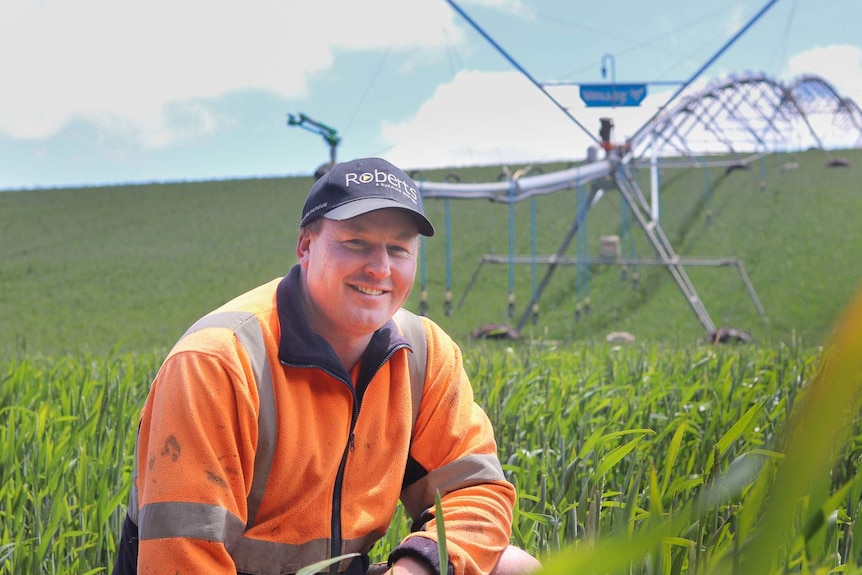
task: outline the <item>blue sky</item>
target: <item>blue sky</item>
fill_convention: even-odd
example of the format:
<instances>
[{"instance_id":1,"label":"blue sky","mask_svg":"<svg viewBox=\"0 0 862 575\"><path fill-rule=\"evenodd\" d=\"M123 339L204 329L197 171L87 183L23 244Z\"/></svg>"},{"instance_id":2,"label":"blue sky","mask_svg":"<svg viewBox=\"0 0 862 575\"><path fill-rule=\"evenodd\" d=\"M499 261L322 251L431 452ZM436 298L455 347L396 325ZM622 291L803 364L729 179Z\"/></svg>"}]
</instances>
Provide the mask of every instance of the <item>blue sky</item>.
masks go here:
<instances>
[{"instance_id":1,"label":"blue sky","mask_svg":"<svg viewBox=\"0 0 862 575\"><path fill-rule=\"evenodd\" d=\"M336 129L341 137L337 159L383 155L406 169L484 164L509 165L584 158L590 139L443 0L243 0L149 0L145 2L106 0L0 0L0 189L197 180L308 174L328 159L329 148L320 136L286 124L287 114L301 112ZM455 0L458 5L539 82L608 83L601 75L603 55L612 54L615 82L686 81L765 5L767 0L614 0ZM862 105L862 3L858 0L780 0L700 77L697 86L754 70L786 82L808 72L825 78L843 95ZM639 108L614 109L618 138L635 131L678 86L650 84L648 97ZM574 87L551 91L586 128L595 130L606 109L585 109Z\"/></svg>"}]
</instances>

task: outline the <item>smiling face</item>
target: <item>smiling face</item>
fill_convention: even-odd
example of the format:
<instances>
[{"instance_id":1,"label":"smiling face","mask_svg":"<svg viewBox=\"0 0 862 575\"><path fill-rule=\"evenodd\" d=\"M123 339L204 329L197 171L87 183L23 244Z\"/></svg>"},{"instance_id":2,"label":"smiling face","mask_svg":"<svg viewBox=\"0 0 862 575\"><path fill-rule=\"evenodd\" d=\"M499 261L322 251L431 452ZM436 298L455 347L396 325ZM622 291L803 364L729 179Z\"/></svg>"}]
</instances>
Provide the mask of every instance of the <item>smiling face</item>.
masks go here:
<instances>
[{"instance_id":1,"label":"smiling face","mask_svg":"<svg viewBox=\"0 0 862 575\"><path fill-rule=\"evenodd\" d=\"M303 269L305 301L312 329L331 343L360 340L368 337L388 321L405 302L412 288L416 272L418 249L418 231L415 221L406 210L391 208L369 212L347 220L337 221L321 218L316 224L301 230L297 245L297 256Z\"/></svg>"}]
</instances>

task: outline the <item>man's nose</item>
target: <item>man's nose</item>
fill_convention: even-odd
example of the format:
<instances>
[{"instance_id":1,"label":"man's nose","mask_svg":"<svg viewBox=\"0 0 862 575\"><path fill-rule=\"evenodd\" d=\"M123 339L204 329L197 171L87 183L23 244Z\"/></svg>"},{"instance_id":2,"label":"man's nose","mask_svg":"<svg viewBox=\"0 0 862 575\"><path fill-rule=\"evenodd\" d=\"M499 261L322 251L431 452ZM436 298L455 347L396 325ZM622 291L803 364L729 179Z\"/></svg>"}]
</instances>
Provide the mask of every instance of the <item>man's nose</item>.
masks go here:
<instances>
[{"instance_id":1,"label":"man's nose","mask_svg":"<svg viewBox=\"0 0 862 575\"><path fill-rule=\"evenodd\" d=\"M390 274L390 255L384 244L379 246L374 246L369 252L368 260L366 263L366 269L368 273L378 277L384 277Z\"/></svg>"}]
</instances>

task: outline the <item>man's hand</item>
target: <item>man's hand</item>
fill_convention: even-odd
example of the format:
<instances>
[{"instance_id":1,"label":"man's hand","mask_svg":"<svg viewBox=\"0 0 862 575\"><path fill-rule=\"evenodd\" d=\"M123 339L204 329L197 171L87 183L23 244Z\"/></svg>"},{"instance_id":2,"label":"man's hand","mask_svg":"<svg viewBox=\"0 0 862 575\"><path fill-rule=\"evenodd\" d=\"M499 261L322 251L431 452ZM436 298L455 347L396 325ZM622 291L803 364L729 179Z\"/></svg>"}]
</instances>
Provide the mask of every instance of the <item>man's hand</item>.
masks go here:
<instances>
[{"instance_id":1,"label":"man's hand","mask_svg":"<svg viewBox=\"0 0 862 575\"><path fill-rule=\"evenodd\" d=\"M423 562L412 557L406 556L397 560L393 565L389 572L390 575L433 575L431 569Z\"/></svg>"}]
</instances>

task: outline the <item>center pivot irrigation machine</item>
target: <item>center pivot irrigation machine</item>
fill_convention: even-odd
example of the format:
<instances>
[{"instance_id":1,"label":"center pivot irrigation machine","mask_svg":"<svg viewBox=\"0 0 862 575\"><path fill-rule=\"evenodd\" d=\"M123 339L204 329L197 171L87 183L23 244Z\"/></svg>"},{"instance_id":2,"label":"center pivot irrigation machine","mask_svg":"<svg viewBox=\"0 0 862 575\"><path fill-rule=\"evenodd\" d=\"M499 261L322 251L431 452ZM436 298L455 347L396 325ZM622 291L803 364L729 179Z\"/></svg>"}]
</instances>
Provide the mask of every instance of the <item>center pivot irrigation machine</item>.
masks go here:
<instances>
[{"instance_id":1,"label":"center pivot irrigation machine","mask_svg":"<svg viewBox=\"0 0 862 575\"><path fill-rule=\"evenodd\" d=\"M762 177L764 155L783 143L786 147L789 135L807 134L806 144L823 149L817 117L824 114L853 147L862 143L862 113L856 103L841 97L825 80L808 76L788 86L759 75L737 77L682 99L673 107L669 106L724 52L778 1L770 0L703 65L674 92L665 104L630 138L620 145L612 141L613 118L602 118L598 138L578 121L547 89L560 83L540 83L452 0L446 2L569 119L590 136L597 146L589 151L604 150L605 156L577 166L552 173L531 174L529 168L506 174L505 180L485 183L438 182L420 181L423 199L446 199L447 257L449 252L448 199L481 199L510 204L510 237L513 205L525 199L562 190L577 190L577 214L554 254L522 256L514 254L511 239L509 256L486 255L481 259L464 295L485 263L509 263L509 317L514 318L513 271L515 264L547 265L540 283L535 280L530 303L521 313L515 329L499 324L500 333L517 335L538 312L538 302L559 265L663 265L672 276L696 316L713 342L730 330L718 330L687 273L686 266L729 266L737 269L761 318L766 315L741 260L734 258L680 258L661 227L659 209L659 167L699 167L720 166L749 169L752 162L760 160ZM584 226L589 210L605 194L600 183L611 180L654 250L656 258L590 257L582 252L573 258L565 255L569 247ZM644 97L646 84L617 84L615 79L608 85L580 86L581 98L589 105L637 105ZM650 168L650 202L646 198L632 173L641 166ZM737 158L730 161L705 161L702 154L723 152ZM447 263L446 294L446 314L451 312L451 282ZM689 144L699 138L710 139L706 147L696 151ZM740 141L756 152L741 158L737 147ZM670 150L676 158L673 162L659 161L661 151ZM422 312L427 311L427 288L422 286ZM828 158L829 165L841 165L842 158Z\"/></svg>"}]
</instances>

